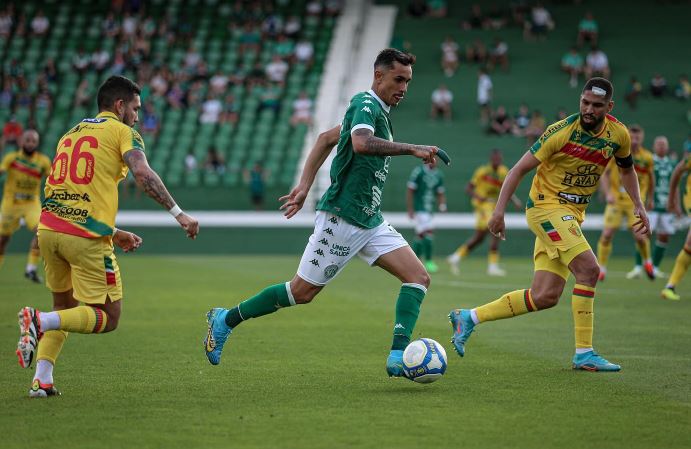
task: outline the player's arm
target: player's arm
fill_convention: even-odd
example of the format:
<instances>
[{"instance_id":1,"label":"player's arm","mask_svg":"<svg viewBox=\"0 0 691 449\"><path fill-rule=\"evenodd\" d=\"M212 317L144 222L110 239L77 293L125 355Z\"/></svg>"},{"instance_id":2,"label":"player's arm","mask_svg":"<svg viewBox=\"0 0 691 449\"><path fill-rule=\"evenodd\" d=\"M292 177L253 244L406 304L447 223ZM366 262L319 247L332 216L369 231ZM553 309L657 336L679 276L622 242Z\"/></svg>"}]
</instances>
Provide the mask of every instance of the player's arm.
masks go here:
<instances>
[{"instance_id":1,"label":"player's arm","mask_svg":"<svg viewBox=\"0 0 691 449\"><path fill-rule=\"evenodd\" d=\"M541 162L538 158L533 155L531 151L527 151L515 165L509 170L501 188L499 196L494 210L488 224L489 231L498 238L505 239L505 230L504 215L508 201L513 197L518 186L525 175L537 167Z\"/></svg>"},{"instance_id":2,"label":"player's arm","mask_svg":"<svg viewBox=\"0 0 691 449\"><path fill-rule=\"evenodd\" d=\"M340 124L320 134L317 139L306 160L300 180L297 186L294 187L290 193L279 198L279 201L283 203L280 208L288 219L294 216L302 207L319 169L337 144L340 136Z\"/></svg>"},{"instance_id":3,"label":"player's arm","mask_svg":"<svg viewBox=\"0 0 691 449\"><path fill-rule=\"evenodd\" d=\"M437 192L437 198L438 210L441 212L447 212L448 208L447 206L447 202L445 192L444 190L441 190Z\"/></svg>"},{"instance_id":4,"label":"player's arm","mask_svg":"<svg viewBox=\"0 0 691 449\"><path fill-rule=\"evenodd\" d=\"M611 168L609 163L600 179L599 189L604 195L606 199L607 204L612 204L615 202L615 198L611 191L611 178L610 180L611 172Z\"/></svg>"},{"instance_id":5,"label":"player's arm","mask_svg":"<svg viewBox=\"0 0 691 449\"><path fill-rule=\"evenodd\" d=\"M355 153L364 155L385 156L411 155L421 159L426 163L432 162L439 149L435 146L414 145L406 143L394 142L374 136L373 130L366 128L359 128L351 132L352 145Z\"/></svg>"},{"instance_id":6,"label":"player's arm","mask_svg":"<svg viewBox=\"0 0 691 449\"><path fill-rule=\"evenodd\" d=\"M514 194L511 196L511 200L517 210L519 210L523 208L523 204L516 194Z\"/></svg>"},{"instance_id":7,"label":"player's arm","mask_svg":"<svg viewBox=\"0 0 691 449\"><path fill-rule=\"evenodd\" d=\"M619 169L621 183L634 205L634 214L640 219L633 226L634 231L643 234L649 234L650 230L649 222L645 208L640 197L640 192L638 180L633 164L633 158L629 155L621 158L615 157L616 163Z\"/></svg>"},{"instance_id":8,"label":"player's arm","mask_svg":"<svg viewBox=\"0 0 691 449\"><path fill-rule=\"evenodd\" d=\"M667 207L668 211L674 213L678 216L682 216L682 212L680 204L680 196L679 187L682 176L688 169L688 164L686 158L684 158L676 165L671 176L670 180L668 202ZM687 155L688 159L691 155Z\"/></svg>"},{"instance_id":9,"label":"player's arm","mask_svg":"<svg viewBox=\"0 0 691 449\"><path fill-rule=\"evenodd\" d=\"M188 237L194 239L198 233L199 229L198 221L181 210L171 195L158 175L149 165L144 152L138 149L133 149L123 153L123 159L131 171L137 184L149 196L171 213L181 226L186 232Z\"/></svg>"}]
</instances>

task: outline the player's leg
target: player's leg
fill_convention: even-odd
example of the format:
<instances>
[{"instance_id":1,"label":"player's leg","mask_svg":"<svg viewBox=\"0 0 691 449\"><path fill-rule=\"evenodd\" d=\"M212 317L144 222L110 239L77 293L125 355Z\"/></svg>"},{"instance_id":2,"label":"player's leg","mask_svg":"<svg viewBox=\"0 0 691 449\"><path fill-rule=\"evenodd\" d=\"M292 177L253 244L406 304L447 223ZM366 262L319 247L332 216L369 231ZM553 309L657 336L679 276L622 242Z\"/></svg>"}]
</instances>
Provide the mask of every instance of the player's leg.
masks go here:
<instances>
[{"instance_id":1,"label":"player's leg","mask_svg":"<svg viewBox=\"0 0 691 449\"><path fill-rule=\"evenodd\" d=\"M654 268L656 277L662 277L666 275L658 269L664 257L669 240L670 234L659 232L656 235L655 242L652 253L652 257L653 267Z\"/></svg>"},{"instance_id":2,"label":"player's leg","mask_svg":"<svg viewBox=\"0 0 691 449\"><path fill-rule=\"evenodd\" d=\"M7 246L11 238L11 235L16 231L19 226L19 217L8 207L3 204L0 207L0 267L1 269L4 262L5 252Z\"/></svg>"},{"instance_id":3,"label":"player's leg","mask_svg":"<svg viewBox=\"0 0 691 449\"><path fill-rule=\"evenodd\" d=\"M5 251L11 237L10 235L0 235L0 269L4 263Z\"/></svg>"},{"instance_id":4,"label":"player's leg","mask_svg":"<svg viewBox=\"0 0 691 449\"><path fill-rule=\"evenodd\" d=\"M459 274L459 263L464 258L476 247L483 242L487 233L487 223L492 211L491 209L480 205L475 207L475 233L459 247L458 247L454 253L447 257L447 262L449 263L452 274L457 275Z\"/></svg>"},{"instance_id":5,"label":"player's leg","mask_svg":"<svg viewBox=\"0 0 691 449\"><path fill-rule=\"evenodd\" d=\"M691 262L691 228L688 233L684 246L677 256L672 272L668 281L665 287L662 291L661 294L664 299L673 300L678 300L682 297L675 291L675 288L684 276Z\"/></svg>"},{"instance_id":6,"label":"player's leg","mask_svg":"<svg viewBox=\"0 0 691 449\"><path fill-rule=\"evenodd\" d=\"M641 256L643 271L651 281L655 279L655 274L651 256L650 239L646 236L641 236L634 231L633 225L638 221L638 217L635 216L633 206L626 208L625 213L627 220L627 224L635 241L637 251Z\"/></svg>"},{"instance_id":7,"label":"player's leg","mask_svg":"<svg viewBox=\"0 0 691 449\"><path fill-rule=\"evenodd\" d=\"M592 342L594 318L594 300L599 271L598 260L589 248L572 259L568 265L576 280L572 294L572 310L574 321L574 328L576 349L573 359L573 368L590 371L620 371L620 366L609 362L594 351Z\"/></svg>"},{"instance_id":8,"label":"player's leg","mask_svg":"<svg viewBox=\"0 0 691 449\"><path fill-rule=\"evenodd\" d=\"M25 269L25 277L33 282L38 283L42 283L41 279L37 273L37 268L40 258L40 249L39 251L37 232L36 228L33 228L34 235L31 241L27 259L27 263Z\"/></svg>"},{"instance_id":9,"label":"player's leg","mask_svg":"<svg viewBox=\"0 0 691 449\"><path fill-rule=\"evenodd\" d=\"M424 253L425 267L429 273L436 273L438 270L438 266L433 260L433 252L434 234L432 228L426 230L423 234L423 243Z\"/></svg>"},{"instance_id":10,"label":"player's leg","mask_svg":"<svg viewBox=\"0 0 691 449\"><path fill-rule=\"evenodd\" d=\"M490 245L488 255L488 267L487 271L488 275L493 276L505 276L506 272L499 267L499 245L500 239L494 236L492 236L490 241Z\"/></svg>"},{"instance_id":11,"label":"player's leg","mask_svg":"<svg viewBox=\"0 0 691 449\"><path fill-rule=\"evenodd\" d=\"M597 258L600 268L599 280L604 281L606 274L606 267L612 251L612 242L614 234L621 224L622 219L622 215L618 207L612 204L608 204L605 209L604 216L604 228L598 241L597 252Z\"/></svg>"}]
</instances>

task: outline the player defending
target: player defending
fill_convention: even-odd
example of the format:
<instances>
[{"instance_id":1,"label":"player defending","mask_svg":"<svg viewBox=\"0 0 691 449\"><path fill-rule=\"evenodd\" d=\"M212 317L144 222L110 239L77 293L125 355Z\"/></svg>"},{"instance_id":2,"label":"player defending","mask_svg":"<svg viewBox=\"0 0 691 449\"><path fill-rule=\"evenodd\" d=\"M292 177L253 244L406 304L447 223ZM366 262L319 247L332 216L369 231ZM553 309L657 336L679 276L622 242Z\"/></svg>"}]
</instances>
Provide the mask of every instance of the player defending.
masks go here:
<instances>
[{"instance_id":1,"label":"player defending","mask_svg":"<svg viewBox=\"0 0 691 449\"><path fill-rule=\"evenodd\" d=\"M19 227L21 218L25 221L26 226L34 235L30 245L27 263L25 270L25 277L33 282L42 283L37 273L37 266L40 256L36 231L41 210L40 197L41 180L49 174L51 167L51 163L48 157L39 152L39 134L34 130L29 129L22 134L17 151L9 152L2 160L0 164L0 175L7 172L2 200L0 207L0 267L2 266L6 247L10 240L11 236Z\"/></svg>"},{"instance_id":2,"label":"player defending","mask_svg":"<svg viewBox=\"0 0 691 449\"><path fill-rule=\"evenodd\" d=\"M602 177L602 189L606 192L607 204L604 214L604 228L598 243L598 249L597 256L600 267L599 281L603 281L606 276L606 266L612 250L612 240L615 232L620 228L622 220L626 218L628 227L632 232L636 245L637 250L643 262L643 268L648 277L652 280L656 277L650 255L650 241L647 236L635 232L633 226L636 222L635 207L625 190L618 172L611 160ZM631 125L629 131L631 142L631 151L635 171L638 175L641 200L646 201L649 197L648 205L652 207L652 198L654 194L653 165L653 157L651 152L641 146L644 140L644 131L639 125Z\"/></svg>"},{"instance_id":3,"label":"player defending","mask_svg":"<svg viewBox=\"0 0 691 449\"><path fill-rule=\"evenodd\" d=\"M490 154L490 164L482 165L476 169L470 181L466 186L466 194L471 197L471 201L475 214L475 233L452 254L447 258L452 274L459 275L460 271L458 266L461 260L467 256L472 250L483 242L488 232L487 225L497 200L500 189L506 177L508 169L503 163L501 151L497 149L493 149ZM499 267L499 239L492 235L488 257L488 276L506 276L505 271ZM522 202L513 194L511 199L517 209L522 208Z\"/></svg>"},{"instance_id":4,"label":"player defending","mask_svg":"<svg viewBox=\"0 0 691 449\"><path fill-rule=\"evenodd\" d=\"M59 394L53 383L53 368L69 331L87 334L111 332L117 328L121 309L122 287L119 269L113 250L113 243L127 252L139 247L142 239L134 234L113 228L118 205L117 184L127 175L128 167L144 191L171 213L191 239L197 235L198 223L179 208L156 173L148 166L142 138L133 128L138 119L138 112L141 106L140 87L125 77L112 76L100 87L97 97L99 113L95 118L86 118L71 129L60 139L46 187L38 231L39 244L45 264L46 283L53 296L53 312L41 312L28 306L19 311L20 336L17 351L20 366L27 369L36 355L36 373L29 393L29 397L45 397Z\"/></svg>"},{"instance_id":5,"label":"player defending","mask_svg":"<svg viewBox=\"0 0 691 449\"><path fill-rule=\"evenodd\" d=\"M504 215L507 203L523 177L536 167L526 211L528 225L536 236L534 254L535 273L531 288L512 291L489 303L473 309L453 310L449 316L454 330L452 342L459 355L463 356L468 338L479 323L513 317L556 306L571 271L576 281L572 295L572 310L575 323L576 354L573 358L573 368L591 371L620 371L620 366L609 362L595 352L592 345L594 296L599 270L597 260L580 227L588 203L609 160L614 157L620 170L622 183L635 204L635 214L641 218L634 226L639 233L648 233L648 219L639 195L639 190L630 150L630 138L626 127L609 114L613 107L613 87L607 79L593 77L585 85L580 100L580 113L572 115L550 126L508 173L489 223L490 232L503 239L505 235Z\"/></svg>"},{"instance_id":6,"label":"player defending","mask_svg":"<svg viewBox=\"0 0 691 449\"><path fill-rule=\"evenodd\" d=\"M378 265L402 281L396 307L393 342L386 366L389 376L402 376L402 352L407 345L417 320L421 304L430 283L430 278L423 265L401 235L383 219L380 208L383 190L392 156L411 155L429 163L436 157L438 147L394 142L389 113L404 97L411 79L415 57L394 49L384 49L375 59L372 89L356 94L351 101L340 128L336 127L320 135L305 164L300 182L289 194L280 198L286 218L292 218L301 208L318 170L337 141L337 153L331 166L331 184L318 203L314 232L309 239L295 276L290 282L275 284L230 309L214 308L207 313L208 332L203 344L208 359L214 366L220 362L221 352L231 331L244 321L272 313L281 308L309 303L345 266L357 254L371 265Z\"/></svg>"},{"instance_id":7,"label":"player defending","mask_svg":"<svg viewBox=\"0 0 691 449\"><path fill-rule=\"evenodd\" d=\"M436 201L440 212L447 212L447 206L442 172L437 169L437 159L430 163L416 166L411 173L407 184L406 199L408 216L415 221L415 229L416 239L413 245L414 251L420 260L424 260L425 267L430 274L438 271L438 267L434 262L432 257L433 251L433 235L434 231L433 214Z\"/></svg>"},{"instance_id":8,"label":"player defending","mask_svg":"<svg viewBox=\"0 0 691 449\"><path fill-rule=\"evenodd\" d=\"M684 246L677 256L672 272L665 288L662 290L661 295L664 299L673 300L680 300L681 296L675 291L675 288L684 276L691 262L691 228L689 228ZM679 193L679 184L684 173L691 173L691 153L687 153L685 159L679 162L675 168L671 177L669 191L668 210L680 217L682 216L682 210L680 206ZM686 193L684 199L684 207L687 217L691 218L691 175L687 177L686 186Z\"/></svg>"}]
</instances>

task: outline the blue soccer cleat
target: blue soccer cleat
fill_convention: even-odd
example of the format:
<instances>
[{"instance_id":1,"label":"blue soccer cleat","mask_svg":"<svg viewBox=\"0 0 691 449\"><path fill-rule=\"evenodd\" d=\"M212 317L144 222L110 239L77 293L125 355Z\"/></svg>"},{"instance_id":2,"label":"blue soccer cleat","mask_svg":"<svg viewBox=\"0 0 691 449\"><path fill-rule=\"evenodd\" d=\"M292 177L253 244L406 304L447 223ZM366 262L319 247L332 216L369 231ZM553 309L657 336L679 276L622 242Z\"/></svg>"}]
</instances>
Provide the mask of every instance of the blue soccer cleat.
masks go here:
<instances>
[{"instance_id":1,"label":"blue soccer cleat","mask_svg":"<svg viewBox=\"0 0 691 449\"><path fill-rule=\"evenodd\" d=\"M207 358L212 365L219 365L223 347L232 330L225 322L225 317L228 312L227 309L219 308L212 308L207 314L208 333L204 341L204 347Z\"/></svg>"},{"instance_id":2,"label":"blue soccer cleat","mask_svg":"<svg viewBox=\"0 0 691 449\"><path fill-rule=\"evenodd\" d=\"M616 372L621 370L620 365L614 364L603 358L593 351L580 354L574 354L572 368L578 370L595 371Z\"/></svg>"},{"instance_id":3,"label":"blue soccer cleat","mask_svg":"<svg viewBox=\"0 0 691 449\"><path fill-rule=\"evenodd\" d=\"M470 311L466 309L455 309L450 312L448 316L453 328L453 334L451 342L459 356L463 357L465 352L464 346L474 330L475 324L472 319Z\"/></svg>"},{"instance_id":4,"label":"blue soccer cleat","mask_svg":"<svg viewBox=\"0 0 691 449\"><path fill-rule=\"evenodd\" d=\"M386 368L387 374L391 377L404 377L403 364L403 350L391 350L386 363Z\"/></svg>"}]
</instances>

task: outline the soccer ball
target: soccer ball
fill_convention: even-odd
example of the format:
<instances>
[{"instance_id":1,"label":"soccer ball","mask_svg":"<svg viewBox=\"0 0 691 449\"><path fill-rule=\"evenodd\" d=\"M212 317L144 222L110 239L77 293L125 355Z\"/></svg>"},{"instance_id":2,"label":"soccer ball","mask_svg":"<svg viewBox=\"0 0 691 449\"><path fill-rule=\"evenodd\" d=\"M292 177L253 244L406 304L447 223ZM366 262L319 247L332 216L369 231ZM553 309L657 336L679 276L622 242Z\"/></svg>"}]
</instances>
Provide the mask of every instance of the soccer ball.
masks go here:
<instances>
[{"instance_id":1,"label":"soccer ball","mask_svg":"<svg viewBox=\"0 0 691 449\"><path fill-rule=\"evenodd\" d=\"M403 370L406 377L416 382L423 383L430 383L435 381L443 375L447 367L447 358L445 350L439 343L434 340L426 338L422 338L414 341L409 344L404 351L403 356Z\"/></svg>"}]
</instances>

